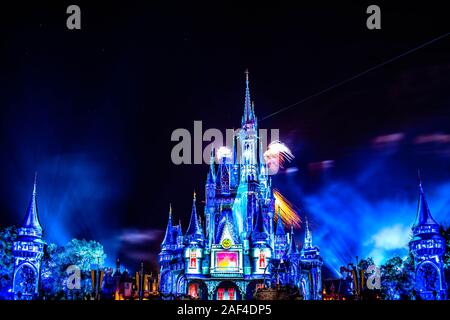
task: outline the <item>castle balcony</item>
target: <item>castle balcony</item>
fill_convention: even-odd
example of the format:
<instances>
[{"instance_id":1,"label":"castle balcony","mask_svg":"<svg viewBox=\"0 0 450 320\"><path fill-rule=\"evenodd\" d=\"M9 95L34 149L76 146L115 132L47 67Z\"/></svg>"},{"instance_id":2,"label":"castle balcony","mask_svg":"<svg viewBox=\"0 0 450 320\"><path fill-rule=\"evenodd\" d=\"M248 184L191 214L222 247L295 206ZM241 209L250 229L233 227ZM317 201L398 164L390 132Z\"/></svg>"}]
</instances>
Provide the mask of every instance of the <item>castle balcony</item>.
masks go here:
<instances>
[{"instance_id":1,"label":"castle balcony","mask_svg":"<svg viewBox=\"0 0 450 320\"><path fill-rule=\"evenodd\" d=\"M415 256L425 256L442 255L445 251L445 240L442 238L430 238L432 239L422 240L416 240L411 242L410 244L410 248L412 252Z\"/></svg>"}]
</instances>

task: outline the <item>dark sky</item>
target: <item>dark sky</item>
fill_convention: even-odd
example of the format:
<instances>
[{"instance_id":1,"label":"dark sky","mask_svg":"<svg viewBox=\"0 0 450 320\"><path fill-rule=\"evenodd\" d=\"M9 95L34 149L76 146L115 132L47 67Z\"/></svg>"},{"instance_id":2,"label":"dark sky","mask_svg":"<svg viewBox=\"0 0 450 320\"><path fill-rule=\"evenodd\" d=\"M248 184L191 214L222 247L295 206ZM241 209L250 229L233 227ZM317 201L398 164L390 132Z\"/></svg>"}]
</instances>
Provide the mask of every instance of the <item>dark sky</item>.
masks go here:
<instances>
[{"instance_id":1,"label":"dark sky","mask_svg":"<svg viewBox=\"0 0 450 320\"><path fill-rule=\"evenodd\" d=\"M18 3L2 12L0 35L0 144L0 225L21 223L31 193L34 170L39 174L39 211L48 241L63 243L74 237L94 239L104 243L110 262L120 256L131 269L142 259L153 264L167 217L169 202L173 204L175 216L187 223L194 187L203 196L203 185L207 169L205 165L174 165L171 161L171 132L180 127L193 132L193 120L202 120L204 128L226 129L239 126L244 100L244 69L250 69L251 93L259 119L410 50L449 31L448 18L440 3L414 4L407 2L395 5L379 2L382 12L382 30L366 29L367 2L300 4L231 4L227 2L197 5L173 3L167 7L148 1L129 1L118 4L82 1L52 4L41 1ZM304 213L311 217L316 238L332 269L355 255L374 254L372 248L387 249L369 234L394 226L401 220L400 229L412 222L415 214L416 170L421 168L439 217L449 223L447 186L450 181L450 94L449 37L446 37L259 123L261 128L280 128L281 139L291 148L296 158L288 167L297 168L297 173L274 176L274 185ZM79 4L82 12L82 30L66 30L66 9L69 4ZM367 219L379 215L390 217L380 229L366 229ZM319 162L333 160L333 168L323 169ZM399 219L393 219L399 212L399 206L407 212ZM343 237L352 227L354 238Z\"/></svg>"}]
</instances>

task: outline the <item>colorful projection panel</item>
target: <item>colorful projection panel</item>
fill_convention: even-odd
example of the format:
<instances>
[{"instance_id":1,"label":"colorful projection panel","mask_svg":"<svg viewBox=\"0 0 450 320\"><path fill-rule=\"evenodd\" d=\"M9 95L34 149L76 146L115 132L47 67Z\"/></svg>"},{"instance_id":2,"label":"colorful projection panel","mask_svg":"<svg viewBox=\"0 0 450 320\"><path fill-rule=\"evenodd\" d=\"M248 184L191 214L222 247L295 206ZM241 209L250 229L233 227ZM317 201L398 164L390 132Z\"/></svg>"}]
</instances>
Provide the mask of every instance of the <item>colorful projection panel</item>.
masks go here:
<instances>
[{"instance_id":1,"label":"colorful projection panel","mask_svg":"<svg viewBox=\"0 0 450 320\"><path fill-rule=\"evenodd\" d=\"M238 268L238 252L228 251L225 251L221 252L217 252L216 255L216 267L228 269L231 268L233 269Z\"/></svg>"}]
</instances>

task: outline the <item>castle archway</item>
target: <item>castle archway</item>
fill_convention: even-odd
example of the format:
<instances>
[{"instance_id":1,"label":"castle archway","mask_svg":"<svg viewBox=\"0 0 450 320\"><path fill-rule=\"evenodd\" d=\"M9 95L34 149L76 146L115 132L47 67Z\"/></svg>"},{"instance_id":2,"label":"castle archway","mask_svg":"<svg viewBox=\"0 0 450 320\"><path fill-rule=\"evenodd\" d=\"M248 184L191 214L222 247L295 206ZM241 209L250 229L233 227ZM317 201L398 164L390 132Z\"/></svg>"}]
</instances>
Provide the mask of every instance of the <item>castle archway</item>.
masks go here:
<instances>
[{"instance_id":1,"label":"castle archway","mask_svg":"<svg viewBox=\"0 0 450 320\"><path fill-rule=\"evenodd\" d=\"M426 261L419 265L417 269L416 276L416 287L421 290L428 291L436 291L442 289L441 284L440 277L441 277L439 268L434 264L428 261Z\"/></svg>"},{"instance_id":2,"label":"castle archway","mask_svg":"<svg viewBox=\"0 0 450 320\"><path fill-rule=\"evenodd\" d=\"M14 274L13 290L18 299L22 299L26 300L31 299L34 294L37 293L38 280L38 276L37 271L31 264L27 263L22 263L16 270Z\"/></svg>"},{"instance_id":3,"label":"castle archway","mask_svg":"<svg viewBox=\"0 0 450 320\"><path fill-rule=\"evenodd\" d=\"M177 285L177 289L176 291L178 295L182 295L187 294L187 281L186 277L182 274L178 277Z\"/></svg>"},{"instance_id":4,"label":"castle archway","mask_svg":"<svg viewBox=\"0 0 450 320\"><path fill-rule=\"evenodd\" d=\"M217 287L214 297L215 300L240 300L242 299L240 291L238 287L234 282L230 281L222 281Z\"/></svg>"},{"instance_id":5,"label":"castle archway","mask_svg":"<svg viewBox=\"0 0 450 320\"><path fill-rule=\"evenodd\" d=\"M188 283L187 290L187 295L194 299L207 300L208 298L208 292L206 284L203 281L199 280L192 280Z\"/></svg>"}]
</instances>

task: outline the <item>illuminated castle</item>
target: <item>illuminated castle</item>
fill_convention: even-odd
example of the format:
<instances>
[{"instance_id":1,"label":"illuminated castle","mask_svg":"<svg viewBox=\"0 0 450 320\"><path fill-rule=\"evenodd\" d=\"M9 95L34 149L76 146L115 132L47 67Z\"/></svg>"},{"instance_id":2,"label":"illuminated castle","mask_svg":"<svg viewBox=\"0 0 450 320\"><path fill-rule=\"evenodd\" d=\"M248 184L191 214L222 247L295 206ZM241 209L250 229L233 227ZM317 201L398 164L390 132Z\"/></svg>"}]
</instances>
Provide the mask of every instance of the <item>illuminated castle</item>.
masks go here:
<instances>
[{"instance_id":1,"label":"illuminated castle","mask_svg":"<svg viewBox=\"0 0 450 320\"><path fill-rule=\"evenodd\" d=\"M313 246L311 233L307 224L303 246L301 252L296 243L292 226L290 232L286 232L280 212L275 212L275 200L272 190L272 184L268 172L268 166L264 162L262 145L258 140L257 119L250 98L248 72L246 72L246 87L244 112L241 129L237 140L240 144L240 157L237 151L237 143L233 143L233 150L226 152L221 147L217 153L218 166L215 165L214 157L211 153L211 163L207 176L205 189L204 226L197 212L195 192L189 225L184 236L180 224L174 226L171 207L165 235L159 256L160 270L160 291L163 297L171 298L188 295L199 299L222 300L251 299L256 289L277 284L297 289L305 299L321 299L321 273L322 261L317 247Z\"/></svg>"},{"instance_id":2,"label":"illuminated castle","mask_svg":"<svg viewBox=\"0 0 450 320\"><path fill-rule=\"evenodd\" d=\"M414 257L416 274L415 283L415 290L420 298L426 300L445 300L447 295L447 290L444 271L444 266L443 255L445 254L446 246L445 240L440 233L439 225L432 216L425 197L421 181L419 184L419 196L417 214L416 220L412 228L413 236L409 244L410 250Z\"/></svg>"},{"instance_id":3,"label":"illuminated castle","mask_svg":"<svg viewBox=\"0 0 450 320\"><path fill-rule=\"evenodd\" d=\"M35 178L33 192L23 224L18 230L17 240L13 244L14 267L13 284L13 292L15 300L30 300L37 297L38 293L40 273L40 266L43 255L44 247L44 241L42 240L43 230L40 224L38 214L37 207L36 176Z\"/></svg>"}]
</instances>

